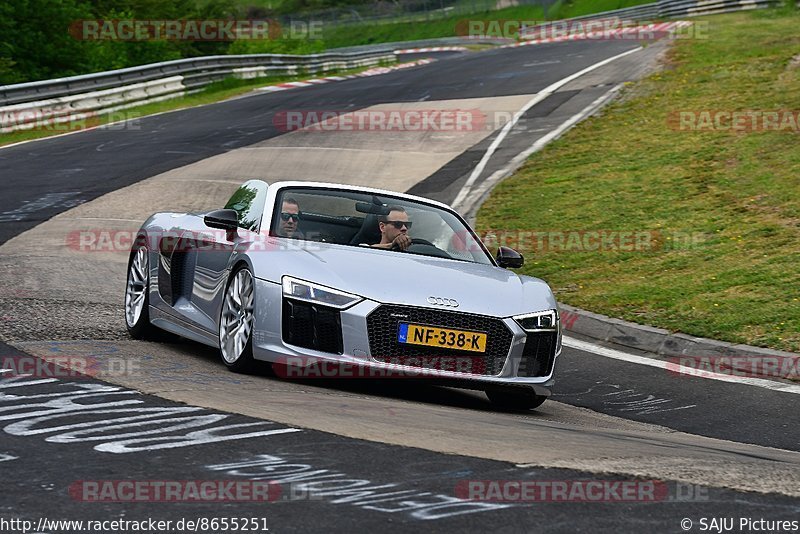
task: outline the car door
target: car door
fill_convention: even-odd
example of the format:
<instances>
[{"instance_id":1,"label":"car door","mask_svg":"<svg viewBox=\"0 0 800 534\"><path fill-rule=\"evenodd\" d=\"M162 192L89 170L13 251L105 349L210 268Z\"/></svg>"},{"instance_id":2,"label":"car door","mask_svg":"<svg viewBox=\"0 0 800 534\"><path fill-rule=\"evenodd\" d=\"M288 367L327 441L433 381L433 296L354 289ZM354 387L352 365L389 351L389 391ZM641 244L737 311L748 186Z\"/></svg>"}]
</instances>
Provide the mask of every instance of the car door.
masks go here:
<instances>
[{"instance_id":1,"label":"car door","mask_svg":"<svg viewBox=\"0 0 800 534\"><path fill-rule=\"evenodd\" d=\"M190 299L192 320L205 329L216 332L224 291L226 287L233 254L237 249L245 248L259 231L266 201L267 184L260 180L251 180L240 186L225 205L225 209L233 209L238 213L239 229L235 232L209 228L204 226L195 236L190 248L194 255L194 272Z\"/></svg>"}]
</instances>

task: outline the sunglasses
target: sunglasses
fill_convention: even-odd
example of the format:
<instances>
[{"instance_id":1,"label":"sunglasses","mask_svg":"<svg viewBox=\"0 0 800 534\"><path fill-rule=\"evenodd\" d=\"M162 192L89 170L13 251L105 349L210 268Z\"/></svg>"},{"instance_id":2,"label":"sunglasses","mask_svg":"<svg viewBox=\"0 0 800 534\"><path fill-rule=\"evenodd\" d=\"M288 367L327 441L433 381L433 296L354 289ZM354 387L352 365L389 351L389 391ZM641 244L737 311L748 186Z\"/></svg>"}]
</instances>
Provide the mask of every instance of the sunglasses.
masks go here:
<instances>
[{"instance_id":1,"label":"sunglasses","mask_svg":"<svg viewBox=\"0 0 800 534\"><path fill-rule=\"evenodd\" d=\"M283 212L280 215L282 220L284 221L288 221L291 219L295 220L293 221L298 221L299 219L299 214Z\"/></svg>"},{"instance_id":2,"label":"sunglasses","mask_svg":"<svg viewBox=\"0 0 800 534\"><path fill-rule=\"evenodd\" d=\"M412 225L412 221L383 221L385 225L386 224L394 226L397 230L401 229L404 225L406 228L410 229Z\"/></svg>"}]
</instances>

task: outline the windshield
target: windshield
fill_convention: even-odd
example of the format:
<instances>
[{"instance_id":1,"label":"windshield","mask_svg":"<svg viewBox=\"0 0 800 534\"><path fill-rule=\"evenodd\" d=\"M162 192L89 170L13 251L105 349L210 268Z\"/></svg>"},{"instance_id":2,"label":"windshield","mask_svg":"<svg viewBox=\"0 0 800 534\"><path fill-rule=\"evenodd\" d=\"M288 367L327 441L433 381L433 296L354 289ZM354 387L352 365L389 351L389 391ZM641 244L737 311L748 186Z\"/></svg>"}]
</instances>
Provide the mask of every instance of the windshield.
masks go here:
<instances>
[{"instance_id":1,"label":"windshield","mask_svg":"<svg viewBox=\"0 0 800 534\"><path fill-rule=\"evenodd\" d=\"M270 235L309 241L314 241L354 246L382 248L400 253L410 253L492 265L492 260L472 230L454 213L432 205L391 196L318 188L291 187L282 189L277 197L270 228ZM407 237L404 250L392 245L392 239L401 233ZM411 224L394 223L397 217Z\"/></svg>"}]
</instances>

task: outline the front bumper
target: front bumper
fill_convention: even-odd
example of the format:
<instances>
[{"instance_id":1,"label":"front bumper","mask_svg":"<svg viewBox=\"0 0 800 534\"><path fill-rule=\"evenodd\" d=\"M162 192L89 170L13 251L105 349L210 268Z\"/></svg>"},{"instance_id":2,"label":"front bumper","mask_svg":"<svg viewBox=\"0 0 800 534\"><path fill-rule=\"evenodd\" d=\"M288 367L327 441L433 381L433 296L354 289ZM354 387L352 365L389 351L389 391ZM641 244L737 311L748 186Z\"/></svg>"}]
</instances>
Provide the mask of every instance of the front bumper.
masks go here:
<instances>
[{"instance_id":1,"label":"front bumper","mask_svg":"<svg viewBox=\"0 0 800 534\"><path fill-rule=\"evenodd\" d=\"M510 333L510 342L503 360L495 367L480 373L462 372L446 368L424 367L380 361L372 354L368 330L368 317L383 304L368 299L340 312L342 336L341 353L325 352L286 342L283 321L283 297L281 285L256 279L256 313L253 338L253 352L256 359L275 363L320 362L332 362L375 370L375 373L357 375L371 377L401 377L426 379L452 386L481 390L509 386L533 389L537 395L549 396L553 382L553 369L561 348L559 343L549 364L549 368L543 376L524 376L526 364L523 355L528 335L512 318L497 318ZM418 306L414 308L444 313L439 308Z\"/></svg>"}]
</instances>

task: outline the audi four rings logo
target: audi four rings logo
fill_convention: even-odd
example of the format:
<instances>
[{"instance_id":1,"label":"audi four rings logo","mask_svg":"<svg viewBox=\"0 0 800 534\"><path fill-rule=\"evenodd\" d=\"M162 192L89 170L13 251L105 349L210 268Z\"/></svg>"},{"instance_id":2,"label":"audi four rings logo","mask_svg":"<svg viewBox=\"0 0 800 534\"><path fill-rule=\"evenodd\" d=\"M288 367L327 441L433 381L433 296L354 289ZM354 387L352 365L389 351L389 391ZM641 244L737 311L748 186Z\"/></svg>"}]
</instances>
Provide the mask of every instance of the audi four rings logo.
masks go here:
<instances>
[{"instance_id":1,"label":"audi four rings logo","mask_svg":"<svg viewBox=\"0 0 800 534\"><path fill-rule=\"evenodd\" d=\"M454 299L451 299L439 297L429 296L426 301L431 304L450 307L458 307L459 305L458 301Z\"/></svg>"}]
</instances>

